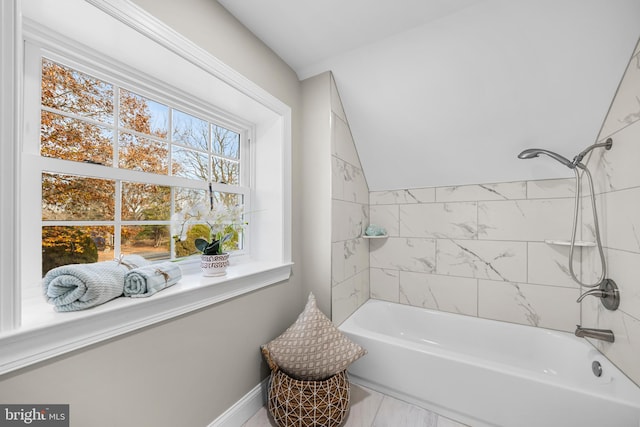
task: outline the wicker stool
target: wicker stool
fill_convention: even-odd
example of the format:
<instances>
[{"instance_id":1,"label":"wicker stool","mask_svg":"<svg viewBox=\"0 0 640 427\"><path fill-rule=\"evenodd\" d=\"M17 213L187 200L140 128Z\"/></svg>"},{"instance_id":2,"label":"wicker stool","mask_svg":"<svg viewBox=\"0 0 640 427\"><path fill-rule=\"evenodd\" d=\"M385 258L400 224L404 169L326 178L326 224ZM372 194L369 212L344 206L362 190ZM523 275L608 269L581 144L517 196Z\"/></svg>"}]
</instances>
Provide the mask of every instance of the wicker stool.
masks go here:
<instances>
[{"instance_id":1,"label":"wicker stool","mask_svg":"<svg viewBox=\"0 0 640 427\"><path fill-rule=\"evenodd\" d=\"M268 408L276 423L281 427L335 427L341 424L349 410L350 388L346 370L339 373L327 379L319 381L305 381L292 378L278 368L271 359L267 350L263 347L262 351L269 365L271 372L268 394Z\"/></svg>"}]
</instances>

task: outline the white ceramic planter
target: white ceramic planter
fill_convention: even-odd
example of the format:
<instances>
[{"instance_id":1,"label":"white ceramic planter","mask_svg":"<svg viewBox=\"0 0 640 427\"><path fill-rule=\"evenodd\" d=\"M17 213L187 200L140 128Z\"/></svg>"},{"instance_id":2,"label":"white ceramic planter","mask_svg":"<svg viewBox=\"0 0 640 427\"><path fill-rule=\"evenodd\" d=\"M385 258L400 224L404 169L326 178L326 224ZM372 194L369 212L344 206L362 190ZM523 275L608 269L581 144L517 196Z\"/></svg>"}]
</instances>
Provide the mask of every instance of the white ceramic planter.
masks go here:
<instances>
[{"instance_id":1,"label":"white ceramic planter","mask_svg":"<svg viewBox=\"0 0 640 427\"><path fill-rule=\"evenodd\" d=\"M204 276L222 276L226 274L226 270L229 264L229 253L222 253L224 254L208 255L201 255L201 269Z\"/></svg>"}]
</instances>

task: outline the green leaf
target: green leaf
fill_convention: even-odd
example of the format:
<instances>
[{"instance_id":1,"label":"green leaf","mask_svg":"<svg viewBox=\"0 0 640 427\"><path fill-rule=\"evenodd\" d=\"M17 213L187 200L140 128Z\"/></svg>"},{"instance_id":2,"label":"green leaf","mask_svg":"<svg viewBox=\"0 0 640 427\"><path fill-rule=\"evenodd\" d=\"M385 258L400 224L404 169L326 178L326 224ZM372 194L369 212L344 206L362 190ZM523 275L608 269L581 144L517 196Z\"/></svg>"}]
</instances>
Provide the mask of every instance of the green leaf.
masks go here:
<instances>
[{"instance_id":1,"label":"green leaf","mask_svg":"<svg viewBox=\"0 0 640 427\"><path fill-rule=\"evenodd\" d=\"M196 238L194 242L195 246L199 251L204 253L209 243L207 240L200 238Z\"/></svg>"}]
</instances>

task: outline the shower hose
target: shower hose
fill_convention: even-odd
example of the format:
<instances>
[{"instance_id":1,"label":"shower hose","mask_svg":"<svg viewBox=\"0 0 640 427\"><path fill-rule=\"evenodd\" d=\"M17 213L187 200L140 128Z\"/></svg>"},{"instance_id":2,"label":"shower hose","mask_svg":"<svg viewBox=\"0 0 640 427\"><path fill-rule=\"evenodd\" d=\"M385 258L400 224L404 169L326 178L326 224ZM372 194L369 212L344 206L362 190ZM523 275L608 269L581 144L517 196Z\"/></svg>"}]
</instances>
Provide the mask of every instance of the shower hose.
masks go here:
<instances>
[{"instance_id":1,"label":"shower hose","mask_svg":"<svg viewBox=\"0 0 640 427\"><path fill-rule=\"evenodd\" d=\"M600 236L594 188L592 177L586 166L578 163L577 167L573 168L576 180L576 186L572 232L570 245L569 264L569 271L573 280L582 286L592 288L599 286L606 277L606 266L604 253ZM575 250L578 217L580 205L581 191L581 182L580 173L577 169L582 169L587 176L589 184L591 201L593 216L595 238L599 253L601 264L601 274L598 280L594 283L583 283L577 278L573 268L573 262Z\"/></svg>"}]
</instances>

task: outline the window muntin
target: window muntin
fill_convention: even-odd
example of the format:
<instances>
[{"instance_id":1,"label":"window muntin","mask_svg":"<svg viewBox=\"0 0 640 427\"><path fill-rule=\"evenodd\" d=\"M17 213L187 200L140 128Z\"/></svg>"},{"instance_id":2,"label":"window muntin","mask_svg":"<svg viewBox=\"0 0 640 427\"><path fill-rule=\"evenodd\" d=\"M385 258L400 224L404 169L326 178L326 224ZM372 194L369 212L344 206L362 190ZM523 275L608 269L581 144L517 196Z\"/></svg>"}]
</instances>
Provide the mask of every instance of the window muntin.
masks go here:
<instances>
[{"instance_id":1,"label":"window muntin","mask_svg":"<svg viewBox=\"0 0 640 427\"><path fill-rule=\"evenodd\" d=\"M138 94L136 89L122 87L106 78L100 78L42 57L40 157L109 167L108 171L96 170L96 175L74 173L78 169L67 163L55 163L56 167L42 172L42 219L43 275L53 266L69 263L100 261L117 257L122 253L138 253L151 260L178 258L197 253L192 241L197 237L208 237L206 226L198 224L193 232L188 231L186 243L175 239L171 234L171 215L198 202L206 201L233 206L247 202L248 191L240 172L249 159L240 155L244 131L220 124L214 119L186 112L185 108L174 108L171 103ZM243 235L235 235L225 250L243 250ZM150 175L163 175L168 185L158 185ZM143 174L141 179L126 179L126 170ZM216 191L210 190L212 182Z\"/></svg>"}]
</instances>

